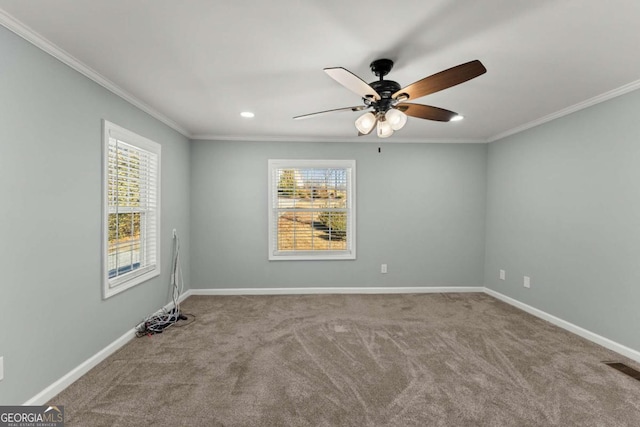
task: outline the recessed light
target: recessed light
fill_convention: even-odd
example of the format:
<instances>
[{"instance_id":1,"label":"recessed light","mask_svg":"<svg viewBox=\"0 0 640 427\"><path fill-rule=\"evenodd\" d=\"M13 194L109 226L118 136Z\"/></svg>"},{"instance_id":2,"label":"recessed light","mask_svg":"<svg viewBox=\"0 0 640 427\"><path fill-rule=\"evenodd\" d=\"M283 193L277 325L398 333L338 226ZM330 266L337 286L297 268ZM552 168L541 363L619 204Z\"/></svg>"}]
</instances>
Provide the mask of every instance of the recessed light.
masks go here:
<instances>
[{"instance_id":1,"label":"recessed light","mask_svg":"<svg viewBox=\"0 0 640 427\"><path fill-rule=\"evenodd\" d=\"M452 121L460 121L464 119L464 116L460 115L457 115L453 117L449 120Z\"/></svg>"},{"instance_id":2,"label":"recessed light","mask_svg":"<svg viewBox=\"0 0 640 427\"><path fill-rule=\"evenodd\" d=\"M256 115L252 112L246 111L242 112L241 111L240 115L245 118L252 118Z\"/></svg>"}]
</instances>

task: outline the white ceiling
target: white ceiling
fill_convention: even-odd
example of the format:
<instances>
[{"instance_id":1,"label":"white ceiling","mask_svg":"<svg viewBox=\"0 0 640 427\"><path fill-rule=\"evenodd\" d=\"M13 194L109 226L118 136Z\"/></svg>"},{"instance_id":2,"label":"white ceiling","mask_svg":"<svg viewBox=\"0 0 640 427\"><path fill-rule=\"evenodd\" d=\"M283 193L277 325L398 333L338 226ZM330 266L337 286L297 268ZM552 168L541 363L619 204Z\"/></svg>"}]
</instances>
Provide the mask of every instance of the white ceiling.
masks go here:
<instances>
[{"instance_id":1,"label":"white ceiling","mask_svg":"<svg viewBox=\"0 0 640 427\"><path fill-rule=\"evenodd\" d=\"M277 0L272 2L196 0L0 0L0 22L154 115L189 137L238 140L299 140L376 141L376 135L357 138L353 122L359 113L343 112L294 122L292 116L361 104L359 97L336 83L321 70L326 67L342 66L369 82L377 79L369 70L370 61L388 57L397 63L387 78L405 86L428 75L474 59L482 61L488 72L475 79L416 101L448 109L466 116L462 122L439 123L413 118L387 141L491 141L594 103L640 87L640 57L637 53L640 36L640 1L636 0L386 0ZM238 113L253 110L255 119L243 119Z\"/></svg>"}]
</instances>

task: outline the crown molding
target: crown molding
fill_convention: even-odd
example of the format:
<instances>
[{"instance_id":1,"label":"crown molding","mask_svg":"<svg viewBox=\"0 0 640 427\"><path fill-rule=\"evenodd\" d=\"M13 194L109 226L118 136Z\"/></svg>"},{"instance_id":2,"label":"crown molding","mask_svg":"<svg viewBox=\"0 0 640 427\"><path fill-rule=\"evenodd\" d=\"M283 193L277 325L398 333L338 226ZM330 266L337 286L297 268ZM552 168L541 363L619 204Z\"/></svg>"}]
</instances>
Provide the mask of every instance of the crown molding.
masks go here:
<instances>
[{"instance_id":1,"label":"crown molding","mask_svg":"<svg viewBox=\"0 0 640 427\"><path fill-rule=\"evenodd\" d=\"M403 138L401 137L385 139L367 139L359 137L341 137L331 138L312 136L263 136L247 135L243 136L237 135L196 134L191 136L191 140L227 141L256 142L311 142L344 143L368 143L379 144L384 143L388 144L407 143L486 143L489 141L482 139L457 139L435 138Z\"/></svg>"},{"instance_id":2,"label":"crown molding","mask_svg":"<svg viewBox=\"0 0 640 427\"><path fill-rule=\"evenodd\" d=\"M487 142L493 142L515 134L576 112L631 92L640 89L640 80L635 81L591 98L558 111L552 114L543 117L525 124L497 134L487 139Z\"/></svg>"},{"instance_id":3,"label":"crown molding","mask_svg":"<svg viewBox=\"0 0 640 427\"><path fill-rule=\"evenodd\" d=\"M103 76L33 30L10 15L6 12L0 9L0 24L6 28L55 58L103 87L158 120L175 130L187 138L191 137L190 133L177 123L127 92Z\"/></svg>"},{"instance_id":4,"label":"crown molding","mask_svg":"<svg viewBox=\"0 0 640 427\"><path fill-rule=\"evenodd\" d=\"M486 139L410 138L397 137L390 140L365 140L355 137L329 138L302 136L249 136L206 134L193 134L173 120L132 95L39 34L4 11L0 8L0 24L17 35L98 84L191 140L266 142L313 142L400 143L490 143L524 131L636 90L640 88L640 79L610 91L524 124L494 135Z\"/></svg>"}]
</instances>

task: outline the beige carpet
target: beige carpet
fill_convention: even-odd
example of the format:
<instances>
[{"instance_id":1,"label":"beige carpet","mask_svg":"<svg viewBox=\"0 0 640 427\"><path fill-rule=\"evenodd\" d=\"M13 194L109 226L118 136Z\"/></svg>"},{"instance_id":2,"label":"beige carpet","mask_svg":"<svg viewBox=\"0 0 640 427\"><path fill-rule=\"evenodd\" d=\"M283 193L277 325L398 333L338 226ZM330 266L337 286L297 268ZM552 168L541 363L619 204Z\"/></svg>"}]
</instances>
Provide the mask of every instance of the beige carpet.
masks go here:
<instances>
[{"instance_id":1,"label":"beige carpet","mask_svg":"<svg viewBox=\"0 0 640 427\"><path fill-rule=\"evenodd\" d=\"M354 295L189 297L182 305L183 312L196 314L196 322L183 328L172 328L159 335L135 339L55 398L49 403L65 406L68 426L467 426L640 426L640 383L600 362L618 359L639 370L638 364L483 294L422 294L418 295Z\"/></svg>"}]
</instances>

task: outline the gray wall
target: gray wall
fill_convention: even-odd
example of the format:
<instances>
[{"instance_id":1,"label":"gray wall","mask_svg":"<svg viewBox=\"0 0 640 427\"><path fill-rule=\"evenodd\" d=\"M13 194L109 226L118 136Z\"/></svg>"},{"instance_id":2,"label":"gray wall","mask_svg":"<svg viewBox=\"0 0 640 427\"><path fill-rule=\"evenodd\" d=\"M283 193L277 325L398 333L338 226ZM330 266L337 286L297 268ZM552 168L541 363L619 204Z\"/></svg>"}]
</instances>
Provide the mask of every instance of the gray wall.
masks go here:
<instances>
[{"instance_id":1,"label":"gray wall","mask_svg":"<svg viewBox=\"0 0 640 427\"><path fill-rule=\"evenodd\" d=\"M637 117L640 110L640 90L631 93L491 144L488 157L488 177L485 284L490 288L636 350L640 350L640 308L640 122ZM525 289L522 283L524 274L532 277L531 289ZM501 268L506 270L507 281L498 281L498 272Z\"/></svg>"},{"instance_id":2,"label":"gray wall","mask_svg":"<svg viewBox=\"0 0 640 427\"><path fill-rule=\"evenodd\" d=\"M486 286L632 348L640 350L640 336L634 328L640 323L640 261L640 190L640 122L635 118L640 107L640 92L635 92L491 144L382 144L381 155L374 144L188 141L182 136L0 26L0 218L2 222L0 301L0 356L4 356L5 378L0 383L0 404L21 404L99 351L168 301L171 228L177 228L181 236L186 283L195 288L474 286ZM101 300L100 263L101 207L101 122L104 118L162 144L162 255L163 275L105 301ZM267 261L267 162L268 158L314 158L357 159L357 259L353 261ZM532 289L522 288L522 275L532 276ZM497 279L500 267L508 272L506 282ZM379 264L388 263L389 273L382 276Z\"/></svg>"},{"instance_id":3,"label":"gray wall","mask_svg":"<svg viewBox=\"0 0 640 427\"><path fill-rule=\"evenodd\" d=\"M483 277L486 156L487 146L483 144L405 144L383 143L382 153L378 153L378 145L368 143L242 142L193 141L191 155L192 181L191 242L192 288L335 287L362 286L371 287L434 286L481 286ZM270 158L355 159L357 174L357 261L268 261L267 226L267 162ZM380 263L388 263L389 274L380 274Z\"/></svg>"},{"instance_id":4,"label":"gray wall","mask_svg":"<svg viewBox=\"0 0 640 427\"><path fill-rule=\"evenodd\" d=\"M177 228L183 237L183 249L189 249L189 144L187 139L0 26L0 217L2 225L0 299L0 356L4 356L5 378L0 383L0 404L22 404L129 330L145 316L164 305L168 300L171 241L171 228ZM101 297L101 122L104 118L162 144L162 275L157 278L103 301ZM189 280L188 265L184 272Z\"/></svg>"}]
</instances>

